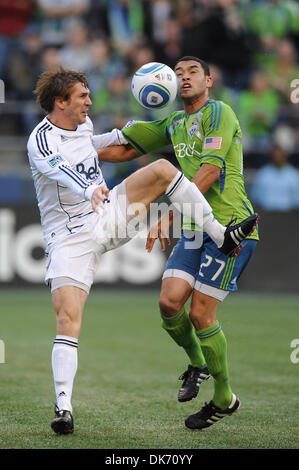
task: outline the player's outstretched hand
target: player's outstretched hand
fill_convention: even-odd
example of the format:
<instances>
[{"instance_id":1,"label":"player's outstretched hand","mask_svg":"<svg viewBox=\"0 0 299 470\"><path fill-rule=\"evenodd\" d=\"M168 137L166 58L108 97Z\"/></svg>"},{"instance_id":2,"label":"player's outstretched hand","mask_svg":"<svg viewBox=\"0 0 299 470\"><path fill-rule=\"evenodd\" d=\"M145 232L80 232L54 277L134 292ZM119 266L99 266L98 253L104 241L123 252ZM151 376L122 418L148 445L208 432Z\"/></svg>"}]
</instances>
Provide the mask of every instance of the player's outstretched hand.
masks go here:
<instances>
[{"instance_id":1,"label":"player's outstretched hand","mask_svg":"<svg viewBox=\"0 0 299 470\"><path fill-rule=\"evenodd\" d=\"M171 226L173 217L173 213L169 212L159 219L157 223L152 226L148 234L146 245L146 249L150 254L157 238L159 238L160 244L163 252L166 249L165 240L169 246L171 242L169 236L169 227Z\"/></svg>"},{"instance_id":2,"label":"player's outstretched hand","mask_svg":"<svg viewBox=\"0 0 299 470\"><path fill-rule=\"evenodd\" d=\"M99 186L99 187L95 189L92 195L91 201L92 207L95 212L99 214L104 205L104 200L108 197L109 193L109 189L105 186Z\"/></svg>"}]
</instances>

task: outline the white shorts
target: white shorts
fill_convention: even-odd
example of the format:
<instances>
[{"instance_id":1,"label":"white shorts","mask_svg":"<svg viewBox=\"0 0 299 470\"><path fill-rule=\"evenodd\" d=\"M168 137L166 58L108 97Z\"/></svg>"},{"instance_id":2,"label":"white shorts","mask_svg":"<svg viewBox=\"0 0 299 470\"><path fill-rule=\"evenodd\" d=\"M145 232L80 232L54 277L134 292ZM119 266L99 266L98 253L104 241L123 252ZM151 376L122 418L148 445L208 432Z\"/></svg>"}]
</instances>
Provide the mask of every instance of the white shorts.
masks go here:
<instances>
[{"instance_id":1,"label":"white shorts","mask_svg":"<svg viewBox=\"0 0 299 470\"><path fill-rule=\"evenodd\" d=\"M48 261L46 272L45 280L47 284L51 285L52 292L55 288L65 285L72 285L83 288L88 293L93 281L94 275L98 267L101 255L106 252L122 245L130 240L134 234L132 227L137 225L139 222L135 216L130 213L126 192L126 180L113 188L109 193L108 200L100 214L92 218L93 222L83 230L77 233L68 235L51 246L48 251ZM131 222L131 229L128 237L126 229Z\"/></svg>"}]
</instances>

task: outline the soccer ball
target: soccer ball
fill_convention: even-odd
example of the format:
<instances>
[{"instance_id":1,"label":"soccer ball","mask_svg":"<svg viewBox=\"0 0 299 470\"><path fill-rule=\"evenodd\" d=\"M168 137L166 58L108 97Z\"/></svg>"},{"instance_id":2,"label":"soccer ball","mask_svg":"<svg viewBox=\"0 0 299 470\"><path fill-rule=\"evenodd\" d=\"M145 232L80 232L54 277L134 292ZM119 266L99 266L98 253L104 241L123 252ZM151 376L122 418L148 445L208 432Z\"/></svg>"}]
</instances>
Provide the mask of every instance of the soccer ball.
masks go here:
<instances>
[{"instance_id":1,"label":"soccer ball","mask_svg":"<svg viewBox=\"0 0 299 470\"><path fill-rule=\"evenodd\" d=\"M168 66L164 64L155 62L151 62L144 65L136 71L132 79L131 88L133 95L138 102L144 107L148 109L160 109L172 103L176 98L178 86L177 82L177 78L173 70Z\"/></svg>"}]
</instances>

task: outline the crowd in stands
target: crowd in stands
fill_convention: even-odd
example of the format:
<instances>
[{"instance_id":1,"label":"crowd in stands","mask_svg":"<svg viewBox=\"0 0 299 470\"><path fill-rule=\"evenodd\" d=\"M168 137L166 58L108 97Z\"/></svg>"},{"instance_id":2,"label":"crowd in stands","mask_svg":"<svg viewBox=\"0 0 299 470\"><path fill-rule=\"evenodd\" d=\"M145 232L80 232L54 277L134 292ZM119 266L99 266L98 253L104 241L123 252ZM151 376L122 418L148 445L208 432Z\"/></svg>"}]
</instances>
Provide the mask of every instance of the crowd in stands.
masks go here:
<instances>
[{"instance_id":1,"label":"crowd in stands","mask_svg":"<svg viewBox=\"0 0 299 470\"><path fill-rule=\"evenodd\" d=\"M6 102L0 113L0 134L28 135L42 117L34 99L33 90L38 77L45 70L53 69L59 65L87 72L93 105L92 117L97 134L116 127L120 128L130 119L158 119L181 106L178 99L169 110L146 111L134 99L130 90L130 77L144 63L155 61L166 63L172 67L182 55L195 55L210 63L214 84L211 97L228 102L237 113L244 135L243 140L245 167L259 169L273 159L275 170L266 172L258 180L276 178L279 171L285 171L282 180L287 181L291 172L285 169L286 164L297 172L299 165L299 3L295 0L19 0L0 0L0 78L4 80ZM111 184L115 184L140 163L131 163L112 167L107 165L107 174L111 176ZM285 162L277 164L276 152L284 154ZM297 178L290 176L293 185Z\"/></svg>"}]
</instances>

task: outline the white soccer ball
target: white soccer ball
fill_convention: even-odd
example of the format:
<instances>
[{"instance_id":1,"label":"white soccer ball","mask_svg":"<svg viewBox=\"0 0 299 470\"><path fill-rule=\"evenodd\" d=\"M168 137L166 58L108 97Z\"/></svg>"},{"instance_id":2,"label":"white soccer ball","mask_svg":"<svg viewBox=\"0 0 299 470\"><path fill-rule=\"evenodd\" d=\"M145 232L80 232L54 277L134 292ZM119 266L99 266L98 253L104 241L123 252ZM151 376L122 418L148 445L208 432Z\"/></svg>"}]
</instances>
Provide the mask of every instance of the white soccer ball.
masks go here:
<instances>
[{"instance_id":1,"label":"white soccer ball","mask_svg":"<svg viewBox=\"0 0 299 470\"><path fill-rule=\"evenodd\" d=\"M175 99L177 95L178 85L177 78L173 70L168 66L164 64L155 62L150 62L138 69L132 78L131 87L133 95L138 102L144 107L148 109L160 109L172 103Z\"/></svg>"}]
</instances>

